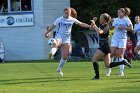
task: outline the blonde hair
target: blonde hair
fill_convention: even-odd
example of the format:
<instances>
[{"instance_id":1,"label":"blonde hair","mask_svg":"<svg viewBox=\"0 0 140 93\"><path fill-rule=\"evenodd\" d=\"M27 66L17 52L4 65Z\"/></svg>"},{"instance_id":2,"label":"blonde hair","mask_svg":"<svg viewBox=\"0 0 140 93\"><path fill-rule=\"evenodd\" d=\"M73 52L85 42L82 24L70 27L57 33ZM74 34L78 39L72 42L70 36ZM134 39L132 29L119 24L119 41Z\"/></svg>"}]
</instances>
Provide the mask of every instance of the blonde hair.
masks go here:
<instances>
[{"instance_id":1,"label":"blonde hair","mask_svg":"<svg viewBox=\"0 0 140 93\"><path fill-rule=\"evenodd\" d=\"M77 18L77 11L73 8L71 8L71 16L75 18Z\"/></svg>"},{"instance_id":2,"label":"blonde hair","mask_svg":"<svg viewBox=\"0 0 140 93\"><path fill-rule=\"evenodd\" d=\"M64 11L71 11L71 16L75 18L77 18L77 12L74 8L68 7L69 8L65 8Z\"/></svg>"},{"instance_id":3,"label":"blonde hair","mask_svg":"<svg viewBox=\"0 0 140 93\"><path fill-rule=\"evenodd\" d=\"M125 9L125 15L129 16L131 12L131 9L127 7L123 8Z\"/></svg>"}]
</instances>

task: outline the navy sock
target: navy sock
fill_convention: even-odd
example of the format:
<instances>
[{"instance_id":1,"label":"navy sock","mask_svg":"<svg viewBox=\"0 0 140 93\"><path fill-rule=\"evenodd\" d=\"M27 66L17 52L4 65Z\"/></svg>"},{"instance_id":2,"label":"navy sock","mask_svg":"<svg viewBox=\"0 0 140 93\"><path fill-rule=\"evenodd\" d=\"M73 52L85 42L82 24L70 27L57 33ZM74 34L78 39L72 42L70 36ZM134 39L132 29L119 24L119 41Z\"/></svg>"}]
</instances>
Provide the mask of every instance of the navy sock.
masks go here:
<instances>
[{"instance_id":1,"label":"navy sock","mask_svg":"<svg viewBox=\"0 0 140 93\"><path fill-rule=\"evenodd\" d=\"M123 60L122 62L111 62L110 64L110 68L118 66L124 64Z\"/></svg>"},{"instance_id":2,"label":"navy sock","mask_svg":"<svg viewBox=\"0 0 140 93\"><path fill-rule=\"evenodd\" d=\"M99 76L99 64L97 62L93 62L93 66L95 73L96 76Z\"/></svg>"}]
</instances>

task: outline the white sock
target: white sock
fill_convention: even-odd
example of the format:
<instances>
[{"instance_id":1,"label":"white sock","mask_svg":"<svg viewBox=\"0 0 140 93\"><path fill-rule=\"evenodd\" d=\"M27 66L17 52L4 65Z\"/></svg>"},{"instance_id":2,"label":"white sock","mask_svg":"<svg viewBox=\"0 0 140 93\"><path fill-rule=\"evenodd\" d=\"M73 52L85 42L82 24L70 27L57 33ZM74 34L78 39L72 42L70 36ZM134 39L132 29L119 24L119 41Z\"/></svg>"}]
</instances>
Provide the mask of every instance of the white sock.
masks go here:
<instances>
[{"instance_id":1,"label":"white sock","mask_svg":"<svg viewBox=\"0 0 140 93\"><path fill-rule=\"evenodd\" d=\"M65 60L61 59L59 64L58 67L58 68L62 68L66 62L68 60Z\"/></svg>"},{"instance_id":2,"label":"white sock","mask_svg":"<svg viewBox=\"0 0 140 93\"><path fill-rule=\"evenodd\" d=\"M53 56L56 52L57 50L58 49L54 47L55 48L53 48L50 50L50 54L51 52Z\"/></svg>"},{"instance_id":3,"label":"white sock","mask_svg":"<svg viewBox=\"0 0 140 93\"><path fill-rule=\"evenodd\" d=\"M111 71L111 68L108 68L108 71Z\"/></svg>"},{"instance_id":4,"label":"white sock","mask_svg":"<svg viewBox=\"0 0 140 93\"><path fill-rule=\"evenodd\" d=\"M120 72L121 74L124 70L124 65L120 65ZM119 61L123 61L125 59L123 58L119 58Z\"/></svg>"}]
</instances>

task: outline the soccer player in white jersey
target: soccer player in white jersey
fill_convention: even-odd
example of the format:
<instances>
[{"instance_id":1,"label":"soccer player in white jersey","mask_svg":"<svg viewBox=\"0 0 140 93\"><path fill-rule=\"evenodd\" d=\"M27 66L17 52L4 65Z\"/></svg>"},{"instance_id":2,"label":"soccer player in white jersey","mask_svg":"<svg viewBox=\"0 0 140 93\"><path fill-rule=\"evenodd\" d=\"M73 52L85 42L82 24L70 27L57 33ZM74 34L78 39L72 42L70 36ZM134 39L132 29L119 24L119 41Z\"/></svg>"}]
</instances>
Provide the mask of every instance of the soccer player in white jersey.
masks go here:
<instances>
[{"instance_id":1,"label":"soccer player in white jersey","mask_svg":"<svg viewBox=\"0 0 140 93\"><path fill-rule=\"evenodd\" d=\"M133 29L132 23L129 18L126 18L126 12L124 8L120 8L118 11L118 18L115 19L112 25L111 29L115 29L112 39L111 44L111 60L109 61L113 62L115 53L118 48L118 52L119 60L120 61L124 60L124 52L126 47L127 37L127 31L132 31ZM110 76L111 70L111 68L109 68L106 74L106 76ZM120 76L123 76L124 75L123 70L125 69L120 69ZM123 66L119 68L124 68Z\"/></svg>"},{"instance_id":2,"label":"soccer player in white jersey","mask_svg":"<svg viewBox=\"0 0 140 93\"><path fill-rule=\"evenodd\" d=\"M136 24L134 26L134 32L136 33L138 42L134 50L136 54L137 53L138 53L139 50L140 52L140 17L138 16L136 16L135 19Z\"/></svg>"},{"instance_id":3,"label":"soccer player in white jersey","mask_svg":"<svg viewBox=\"0 0 140 93\"><path fill-rule=\"evenodd\" d=\"M62 70L61 70L64 65L66 62L68 58L70 46L71 31L73 23L74 23L82 27L89 28L91 28L91 26L85 23L81 22L76 19L77 15L76 9L75 11L73 8L65 8L64 11L64 15L58 18L48 30L45 34L46 37L48 37L51 35L49 34L57 25L58 27L58 29L57 29L55 38L57 42L56 46L55 44L56 47L51 50L51 54L52 53L54 54L60 46L61 44L62 50L62 56L60 62L58 66L57 71L60 75L61 76L63 76Z\"/></svg>"}]
</instances>

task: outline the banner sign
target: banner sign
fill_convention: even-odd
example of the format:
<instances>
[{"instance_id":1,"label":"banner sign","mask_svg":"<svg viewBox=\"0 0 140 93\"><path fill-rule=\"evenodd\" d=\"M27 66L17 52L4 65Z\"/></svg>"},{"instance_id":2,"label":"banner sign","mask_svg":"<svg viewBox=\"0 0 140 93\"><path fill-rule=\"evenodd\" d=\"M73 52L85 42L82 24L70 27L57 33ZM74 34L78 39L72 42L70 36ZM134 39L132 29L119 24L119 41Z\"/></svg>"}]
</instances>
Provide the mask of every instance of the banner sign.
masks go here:
<instances>
[{"instance_id":1,"label":"banner sign","mask_svg":"<svg viewBox=\"0 0 140 93\"><path fill-rule=\"evenodd\" d=\"M89 48L98 48L99 46L99 37L97 33L95 32L97 31L85 31L83 32L87 38L89 46Z\"/></svg>"},{"instance_id":2,"label":"banner sign","mask_svg":"<svg viewBox=\"0 0 140 93\"><path fill-rule=\"evenodd\" d=\"M0 27L7 27L20 26L33 26L34 25L34 21L33 14L23 14L21 15L0 15Z\"/></svg>"}]
</instances>

